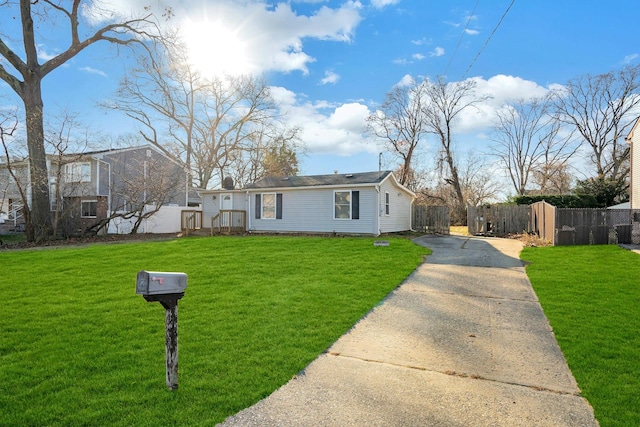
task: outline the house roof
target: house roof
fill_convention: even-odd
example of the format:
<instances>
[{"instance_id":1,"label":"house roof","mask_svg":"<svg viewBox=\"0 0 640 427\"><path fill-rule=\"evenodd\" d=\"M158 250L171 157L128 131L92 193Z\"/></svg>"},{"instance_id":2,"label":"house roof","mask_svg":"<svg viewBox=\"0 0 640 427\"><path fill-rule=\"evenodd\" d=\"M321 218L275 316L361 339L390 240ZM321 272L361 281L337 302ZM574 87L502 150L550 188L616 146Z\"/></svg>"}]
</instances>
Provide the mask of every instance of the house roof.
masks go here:
<instances>
[{"instance_id":1,"label":"house roof","mask_svg":"<svg viewBox=\"0 0 640 427\"><path fill-rule=\"evenodd\" d=\"M290 188L303 187L326 186L358 185L375 184L380 184L392 171L377 171L375 172L370 172L347 174L335 174L304 176L272 177L264 178L246 186L245 189Z\"/></svg>"}]
</instances>

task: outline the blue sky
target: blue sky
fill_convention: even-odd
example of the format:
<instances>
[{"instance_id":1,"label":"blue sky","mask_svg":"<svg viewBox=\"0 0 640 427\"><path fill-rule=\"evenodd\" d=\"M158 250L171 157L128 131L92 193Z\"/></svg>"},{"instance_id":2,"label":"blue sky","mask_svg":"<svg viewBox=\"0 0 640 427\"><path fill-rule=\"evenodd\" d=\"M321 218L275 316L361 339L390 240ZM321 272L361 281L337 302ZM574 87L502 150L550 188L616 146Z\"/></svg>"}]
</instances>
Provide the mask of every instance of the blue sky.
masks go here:
<instances>
[{"instance_id":1,"label":"blue sky","mask_svg":"<svg viewBox=\"0 0 640 427\"><path fill-rule=\"evenodd\" d=\"M602 73L640 61L640 26L634 25L634 17L640 13L640 2L629 0L596 1L554 0L367 0L333 1L313 0L260 2L254 0L181 1L171 3L176 14L170 23L182 29L191 42L193 59L207 73L226 63L227 72L264 72L289 122L303 128L303 140L307 154L300 160L303 175L377 170L379 146L362 132L366 116L374 111L391 88L408 77L419 78L446 75L448 81L475 78L479 93L492 95L492 100L477 114L466 117L458 124L458 138L463 149L469 152L486 151L494 112L504 101L543 95L549 88L586 73ZM112 95L126 65L126 50L120 58L112 47L103 44L94 46L45 78L45 105L47 113L63 107L80 113L95 131L115 137L117 133L133 130L132 124L120 115L99 110L94 104ZM64 48L64 24L41 32L38 41L42 61ZM19 40L13 38L16 14L6 13L4 5L0 10L0 34L10 47L19 49ZM148 3L143 0L112 0L101 3L124 13ZM4 84L0 82L0 102L6 105L17 102ZM427 143L426 158L436 145Z\"/></svg>"}]
</instances>

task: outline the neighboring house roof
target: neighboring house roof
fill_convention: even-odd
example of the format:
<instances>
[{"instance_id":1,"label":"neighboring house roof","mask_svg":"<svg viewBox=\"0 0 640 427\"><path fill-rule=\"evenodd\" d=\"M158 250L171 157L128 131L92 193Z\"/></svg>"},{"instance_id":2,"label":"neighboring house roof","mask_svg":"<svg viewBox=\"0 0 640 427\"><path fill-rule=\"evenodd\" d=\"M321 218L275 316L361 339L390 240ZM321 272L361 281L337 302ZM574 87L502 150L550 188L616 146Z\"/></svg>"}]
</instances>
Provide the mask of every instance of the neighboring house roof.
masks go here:
<instances>
[{"instance_id":1,"label":"neighboring house roof","mask_svg":"<svg viewBox=\"0 0 640 427\"><path fill-rule=\"evenodd\" d=\"M607 207L607 209L623 209L625 210L630 209L630 202L624 202L619 204Z\"/></svg>"},{"instance_id":2,"label":"neighboring house roof","mask_svg":"<svg viewBox=\"0 0 640 427\"><path fill-rule=\"evenodd\" d=\"M381 183L392 171L383 171L381 172L371 172L347 174L335 174L304 176L272 177L264 178L246 186L246 189L289 188L305 187L324 186L339 186L352 185L375 184Z\"/></svg>"}]
</instances>

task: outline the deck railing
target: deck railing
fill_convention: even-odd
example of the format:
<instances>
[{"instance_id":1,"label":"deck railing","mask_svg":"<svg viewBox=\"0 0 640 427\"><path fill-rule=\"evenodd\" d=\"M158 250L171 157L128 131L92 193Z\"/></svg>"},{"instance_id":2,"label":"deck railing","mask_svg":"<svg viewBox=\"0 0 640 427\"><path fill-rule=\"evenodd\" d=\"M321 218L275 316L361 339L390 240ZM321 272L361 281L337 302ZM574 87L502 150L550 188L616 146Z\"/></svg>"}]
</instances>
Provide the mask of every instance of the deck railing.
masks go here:
<instances>
[{"instance_id":1,"label":"deck railing","mask_svg":"<svg viewBox=\"0 0 640 427\"><path fill-rule=\"evenodd\" d=\"M220 210L219 213L211 218L211 235L216 234L223 234L244 233L246 230L246 211L242 210Z\"/></svg>"},{"instance_id":2,"label":"deck railing","mask_svg":"<svg viewBox=\"0 0 640 427\"><path fill-rule=\"evenodd\" d=\"M187 236L190 232L194 232L202 228L202 211L196 210L182 210L181 213L181 229Z\"/></svg>"}]
</instances>

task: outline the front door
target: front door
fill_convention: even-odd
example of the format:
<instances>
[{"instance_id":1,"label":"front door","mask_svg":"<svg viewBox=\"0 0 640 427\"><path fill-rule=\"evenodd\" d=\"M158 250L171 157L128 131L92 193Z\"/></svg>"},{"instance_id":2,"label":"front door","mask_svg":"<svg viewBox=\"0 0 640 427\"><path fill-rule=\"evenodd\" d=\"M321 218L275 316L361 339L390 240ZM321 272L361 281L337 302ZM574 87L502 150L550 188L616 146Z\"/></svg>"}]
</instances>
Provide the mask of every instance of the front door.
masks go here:
<instances>
[{"instance_id":1,"label":"front door","mask_svg":"<svg viewBox=\"0 0 640 427\"><path fill-rule=\"evenodd\" d=\"M220 201L220 218L222 227L229 227L231 224L231 212L223 212L232 210L233 206L232 194L228 193L222 193Z\"/></svg>"}]
</instances>

